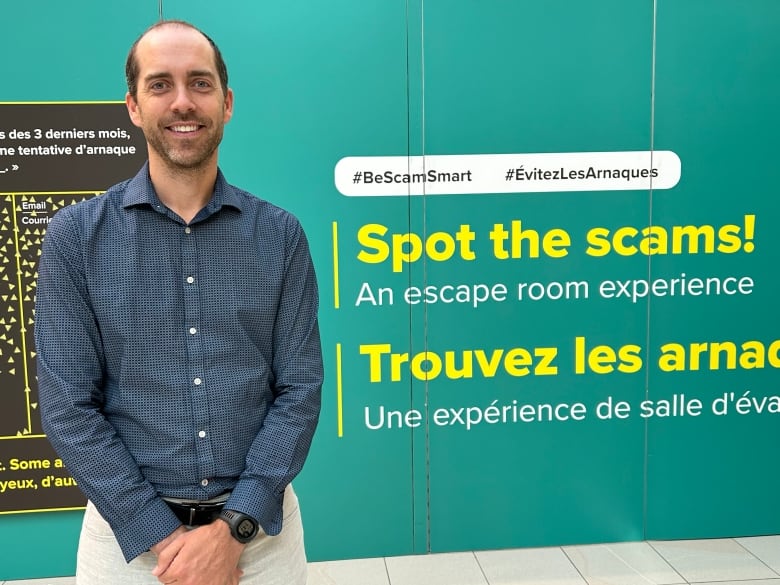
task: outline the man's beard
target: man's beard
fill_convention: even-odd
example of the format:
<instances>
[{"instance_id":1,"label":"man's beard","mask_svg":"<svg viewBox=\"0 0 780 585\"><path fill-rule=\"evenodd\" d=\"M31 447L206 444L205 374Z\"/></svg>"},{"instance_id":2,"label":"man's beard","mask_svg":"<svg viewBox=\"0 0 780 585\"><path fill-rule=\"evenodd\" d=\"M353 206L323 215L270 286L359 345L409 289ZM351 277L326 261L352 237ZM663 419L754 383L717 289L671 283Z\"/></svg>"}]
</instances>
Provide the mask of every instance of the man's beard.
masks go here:
<instances>
[{"instance_id":1,"label":"man's beard","mask_svg":"<svg viewBox=\"0 0 780 585\"><path fill-rule=\"evenodd\" d=\"M173 121L163 125L155 126L145 133L146 139L150 146L158 155L166 166L171 170L193 170L201 168L210 160L217 149L223 137L223 127L222 123L216 126L204 125L209 132L206 136L199 136L192 139L184 139L176 138L168 140L165 127L177 122ZM194 121L190 119L181 122Z\"/></svg>"}]
</instances>

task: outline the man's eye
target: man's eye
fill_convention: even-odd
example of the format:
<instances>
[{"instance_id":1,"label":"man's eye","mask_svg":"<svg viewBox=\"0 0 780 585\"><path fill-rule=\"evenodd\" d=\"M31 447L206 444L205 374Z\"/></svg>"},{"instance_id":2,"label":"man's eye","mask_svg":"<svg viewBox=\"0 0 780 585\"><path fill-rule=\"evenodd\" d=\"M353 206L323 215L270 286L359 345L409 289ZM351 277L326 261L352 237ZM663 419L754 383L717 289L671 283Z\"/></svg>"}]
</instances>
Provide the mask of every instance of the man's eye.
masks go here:
<instances>
[{"instance_id":1,"label":"man's eye","mask_svg":"<svg viewBox=\"0 0 780 585\"><path fill-rule=\"evenodd\" d=\"M150 89L154 91L158 91L162 90L166 88L166 84L161 81L157 81L159 82L155 82L150 85Z\"/></svg>"},{"instance_id":2,"label":"man's eye","mask_svg":"<svg viewBox=\"0 0 780 585\"><path fill-rule=\"evenodd\" d=\"M211 87L211 85L208 81L202 80L196 80L194 84L196 88L202 89L206 89Z\"/></svg>"}]
</instances>

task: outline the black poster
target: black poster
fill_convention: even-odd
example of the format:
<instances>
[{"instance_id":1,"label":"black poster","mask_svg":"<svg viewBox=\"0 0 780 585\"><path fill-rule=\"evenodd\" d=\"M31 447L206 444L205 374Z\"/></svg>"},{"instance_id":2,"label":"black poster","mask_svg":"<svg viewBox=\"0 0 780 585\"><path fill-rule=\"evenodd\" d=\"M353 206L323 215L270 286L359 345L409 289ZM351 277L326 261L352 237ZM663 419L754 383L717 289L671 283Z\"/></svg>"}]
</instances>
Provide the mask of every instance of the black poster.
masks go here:
<instances>
[{"instance_id":1,"label":"black poster","mask_svg":"<svg viewBox=\"0 0 780 585\"><path fill-rule=\"evenodd\" d=\"M43 434L39 417L33 330L37 264L46 227L52 216L63 207L100 194L113 184L133 176L146 159L146 146L142 133L130 122L124 103L0 103L0 513L61 509L85 506L85 499Z\"/></svg>"}]
</instances>

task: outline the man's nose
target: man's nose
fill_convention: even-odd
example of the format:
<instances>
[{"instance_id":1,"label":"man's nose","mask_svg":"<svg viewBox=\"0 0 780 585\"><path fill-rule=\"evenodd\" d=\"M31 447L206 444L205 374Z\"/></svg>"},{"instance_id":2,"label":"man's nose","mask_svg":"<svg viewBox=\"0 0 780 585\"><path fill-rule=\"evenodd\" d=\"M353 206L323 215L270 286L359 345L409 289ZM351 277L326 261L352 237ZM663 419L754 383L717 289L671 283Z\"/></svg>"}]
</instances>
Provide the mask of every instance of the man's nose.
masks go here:
<instances>
[{"instance_id":1,"label":"man's nose","mask_svg":"<svg viewBox=\"0 0 780 585\"><path fill-rule=\"evenodd\" d=\"M175 90L175 94L173 102L171 104L171 109L178 112L185 112L194 110L195 106L188 88L184 87L180 87Z\"/></svg>"}]
</instances>

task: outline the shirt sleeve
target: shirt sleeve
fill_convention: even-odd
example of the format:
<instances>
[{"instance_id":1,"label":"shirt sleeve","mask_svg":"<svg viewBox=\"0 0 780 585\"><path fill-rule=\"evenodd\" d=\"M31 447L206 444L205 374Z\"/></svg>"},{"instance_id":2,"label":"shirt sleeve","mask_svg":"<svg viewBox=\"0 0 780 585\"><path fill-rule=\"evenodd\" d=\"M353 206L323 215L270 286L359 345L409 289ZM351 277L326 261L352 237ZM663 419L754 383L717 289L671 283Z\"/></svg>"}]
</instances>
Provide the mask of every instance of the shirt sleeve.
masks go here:
<instances>
[{"instance_id":1,"label":"shirt sleeve","mask_svg":"<svg viewBox=\"0 0 780 585\"><path fill-rule=\"evenodd\" d=\"M298 221L292 216L287 215L286 270L280 294L279 306L273 330L272 389L275 396L263 424L253 441L246 459L246 466L225 507L242 512L256 518L267 534L276 535L282 530L282 506L284 489L301 470L308 453L319 417L323 376L322 354L318 323L318 291L316 277L306 237Z\"/></svg>"},{"instance_id":2,"label":"shirt sleeve","mask_svg":"<svg viewBox=\"0 0 780 585\"><path fill-rule=\"evenodd\" d=\"M35 334L41 418L44 432L82 491L93 503L112 528L124 555L128 562L173 532L181 524L143 475L137 464L113 427L102 414L104 399L104 353L99 328L91 306L77 221L69 208L63 208L49 223L42 248L36 294Z\"/></svg>"}]
</instances>

